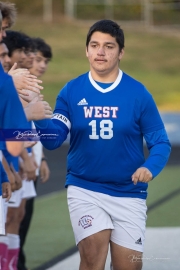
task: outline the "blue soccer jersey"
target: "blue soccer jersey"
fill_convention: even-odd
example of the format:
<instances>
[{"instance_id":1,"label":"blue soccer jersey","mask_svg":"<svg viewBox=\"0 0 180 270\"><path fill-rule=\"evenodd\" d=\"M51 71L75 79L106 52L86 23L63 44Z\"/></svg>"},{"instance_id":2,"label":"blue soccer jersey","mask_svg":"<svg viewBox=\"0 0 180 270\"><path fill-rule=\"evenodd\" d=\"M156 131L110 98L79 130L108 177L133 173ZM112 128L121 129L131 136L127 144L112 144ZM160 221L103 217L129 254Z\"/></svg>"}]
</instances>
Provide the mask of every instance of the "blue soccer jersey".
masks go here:
<instances>
[{"instance_id":1,"label":"blue soccer jersey","mask_svg":"<svg viewBox=\"0 0 180 270\"><path fill-rule=\"evenodd\" d=\"M27 121L22 105L20 101L16 90L13 83L11 76L10 76L3 71L1 64L0 65L0 98L1 102L0 111L0 131L3 132L3 130L24 129L28 129L28 125ZM0 149L4 149L4 145L3 141L0 141Z\"/></svg>"},{"instance_id":2,"label":"blue soccer jersey","mask_svg":"<svg viewBox=\"0 0 180 270\"><path fill-rule=\"evenodd\" d=\"M37 128L44 128L53 129L59 134L59 140L53 141L48 141L42 140L43 145L49 149L54 149L61 145L62 141L66 139L68 133L70 130L70 147L67 160L67 168L66 187L69 185L75 185L90 190L116 196L143 198L145 199L147 195L147 184L139 182L134 186L131 176L139 167L146 167L151 171L154 177L160 172L165 165L168 159L170 151L170 144L165 131L164 126L154 101L151 95L142 84L121 71L120 72L115 82L106 88L102 88L100 84L94 81L90 72L83 75L67 83L58 96L52 120L36 121ZM147 160L145 160L143 149L143 136L147 142L150 154Z\"/></svg>"},{"instance_id":3,"label":"blue soccer jersey","mask_svg":"<svg viewBox=\"0 0 180 270\"><path fill-rule=\"evenodd\" d=\"M22 105L20 101L16 90L13 83L11 76L10 76L3 71L1 64L0 65L0 99L1 103L0 110L0 150L5 149L6 149L6 146L4 141L2 141L2 135L5 131L9 130L24 129L28 129L28 124ZM1 182L1 177L0 179L0 184Z\"/></svg>"}]
</instances>

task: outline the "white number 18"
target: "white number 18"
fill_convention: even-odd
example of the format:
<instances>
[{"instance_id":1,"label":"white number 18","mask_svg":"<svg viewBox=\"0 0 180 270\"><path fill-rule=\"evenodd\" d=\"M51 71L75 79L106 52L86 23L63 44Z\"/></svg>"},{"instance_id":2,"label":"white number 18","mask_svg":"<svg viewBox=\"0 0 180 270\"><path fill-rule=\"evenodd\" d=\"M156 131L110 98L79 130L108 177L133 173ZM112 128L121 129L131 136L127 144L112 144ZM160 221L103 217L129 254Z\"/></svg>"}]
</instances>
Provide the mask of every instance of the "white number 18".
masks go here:
<instances>
[{"instance_id":1,"label":"white number 18","mask_svg":"<svg viewBox=\"0 0 180 270\"><path fill-rule=\"evenodd\" d=\"M111 139L113 136L113 122L110 120L104 120L100 121L100 137L103 139ZM90 139L99 139L99 135L97 135L97 125L96 120L92 120L89 124L92 128L92 134L90 135L89 136ZM105 133L106 131L106 135Z\"/></svg>"}]
</instances>

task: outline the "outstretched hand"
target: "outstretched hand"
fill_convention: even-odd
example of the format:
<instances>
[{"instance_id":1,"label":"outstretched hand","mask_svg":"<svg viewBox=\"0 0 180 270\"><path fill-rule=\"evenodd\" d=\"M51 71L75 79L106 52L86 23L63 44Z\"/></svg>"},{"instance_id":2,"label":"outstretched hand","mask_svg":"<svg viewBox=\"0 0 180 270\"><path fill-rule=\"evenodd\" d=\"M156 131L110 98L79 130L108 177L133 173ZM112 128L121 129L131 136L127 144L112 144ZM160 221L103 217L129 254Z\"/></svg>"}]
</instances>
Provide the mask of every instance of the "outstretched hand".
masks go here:
<instances>
[{"instance_id":1,"label":"outstretched hand","mask_svg":"<svg viewBox=\"0 0 180 270\"><path fill-rule=\"evenodd\" d=\"M33 75L31 75L29 71L26 69L21 69L23 68L17 69L16 68L17 64L15 63L11 69L9 70L8 74L12 76L13 81L18 93L27 96L29 96L29 94L27 90L34 92L38 94L40 93L40 89L41 90L44 88L40 85L42 82L42 81L37 79L37 77Z\"/></svg>"},{"instance_id":2,"label":"outstretched hand","mask_svg":"<svg viewBox=\"0 0 180 270\"><path fill-rule=\"evenodd\" d=\"M52 109L49 104L48 102L40 100L41 99L37 96L29 103L25 109L26 116L29 121L33 120L50 119L52 117L53 113L52 114Z\"/></svg>"}]
</instances>

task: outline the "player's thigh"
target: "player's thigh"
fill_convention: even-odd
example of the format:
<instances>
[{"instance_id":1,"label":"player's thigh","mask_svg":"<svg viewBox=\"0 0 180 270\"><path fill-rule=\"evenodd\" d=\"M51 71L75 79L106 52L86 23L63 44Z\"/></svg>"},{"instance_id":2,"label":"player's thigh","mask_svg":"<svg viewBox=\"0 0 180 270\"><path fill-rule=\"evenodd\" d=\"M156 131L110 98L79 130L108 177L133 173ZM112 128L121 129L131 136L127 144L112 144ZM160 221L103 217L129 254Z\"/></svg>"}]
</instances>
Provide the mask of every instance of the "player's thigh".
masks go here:
<instances>
[{"instance_id":1,"label":"player's thigh","mask_svg":"<svg viewBox=\"0 0 180 270\"><path fill-rule=\"evenodd\" d=\"M111 269L116 270L141 270L142 268L142 252L141 252L123 247L112 242L110 243L111 251L111 259L113 268Z\"/></svg>"},{"instance_id":2,"label":"player's thigh","mask_svg":"<svg viewBox=\"0 0 180 270\"><path fill-rule=\"evenodd\" d=\"M87 265L98 268L99 269L104 269L105 264L109 246L111 232L112 231L107 229L96 233L89 236L85 238L79 242L78 247L80 254L82 264Z\"/></svg>"},{"instance_id":3,"label":"player's thigh","mask_svg":"<svg viewBox=\"0 0 180 270\"><path fill-rule=\"evenodd\" d=\"M68 204L70 217L77 246L79 242L88 237L98 233L105 230L109 230L114 229L111 218L99 203L99 195L97 192L93 192L88 190L73 186L69 186L67 195L68 199ZM104 234L110 234L105 232Z\"/></svg>"},{"instance_id":4,"label":"player's thigh","mask_svg":"<svg viewBox=\"0 0 180 270\"><path fill-rule=\"evenodd\" d=\"M116 244L123 247L141 252L143 252L144 248L145 239L146 219L147 218L146 213L147 210L146 201L142 199L132 198L116 198L116 204L113 205L113 212L111 209L111 214L112 222L114 226L114 230L112 232L111 237L111 241Z\"/></svg>"}]
</instances>

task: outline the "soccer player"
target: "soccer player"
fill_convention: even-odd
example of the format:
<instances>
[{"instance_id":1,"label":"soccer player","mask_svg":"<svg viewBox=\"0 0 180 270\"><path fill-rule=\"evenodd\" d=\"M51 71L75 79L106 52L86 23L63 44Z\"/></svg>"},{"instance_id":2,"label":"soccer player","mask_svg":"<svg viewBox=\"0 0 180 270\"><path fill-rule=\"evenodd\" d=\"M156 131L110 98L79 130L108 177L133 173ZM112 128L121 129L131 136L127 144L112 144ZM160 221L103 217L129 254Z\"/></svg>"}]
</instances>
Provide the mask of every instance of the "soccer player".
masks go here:
<instances>
[{"instance_id":1,"label":"soccer player","mask_svg":"<svg viewBox=\"0 0 180 270\"><path fill-rule=\"evenodd\" d=\"M6 2L0 2L0 8L2 15L2 37L6 37L6 30L10 28L14 25L16 19L17 13L17 11L14 3Z\"/></svg>"},{"instance_id":2,"label":"soccer player","mask_svg":"<svg viewBox=\"0 0 180 270\"><path fill-rule=\"evenodd\" d=\"M48 66L49 61L52 59L52 53L51 48L43 39L39 38L35 38L34 37L33 42L35 46L35 50L36 52L32 68L30 68L30 73L34 75L38 78L42 76L46 71ZM23 249L26 239L28 231L32 217L34 209L34 198L31 198L26 201L26 209L24 218L21 224L19 233L20 237L20 247L18 263L18 270L25 270L27 269L26 264L26 257ZM37 142L37 143L32 149L34 153L36 161L39 167L36 172L36 181L33 181L36 187L37 183L40 173L40 177L43 184L44 183L48 180L50 172L49 169L46 158L45 157L43 152L42 145L40 141Z\"/></svg>"},{"instance_id":3,"label":"soccer player","mask_svg":"<svg viewBox=\"0 0 180 270\"><path fill-rule=\"evenodd\" d=\"M58 134L56 140L42 140L42 145L51 150L60 147L70 131L70 148L68 153L66 182L69 212L76 242L80 253L80 270L104 270L109 244L111 250L112 266L114 270L142 270L142 262L141 257L144 249L146 217L146 202L148 183L157 176L164 167L168 159L171 147L162 121L154 100L144 85L118 68L124 53L124 33L117 23L110 20L101 20L92 25L87 35L86 44L86 53L90 66L90 71L78 77L67 83L58 95L53 118L35 122L37 129L46 134L53 130L53 134ZM143 138L145 139L150 155L145 159L143 151ZM139 258L132 262L132 257Z\"/></svg>"},{"instance_id":4,"label":"soccer player","mask_svg":"<svg viewBox=\"0 0 180 270\"><path fill-rule=\"evenodd\" d=\"M0 98L1 102L0 111L0 132L3 133L7 130L12 129L24 129L28 128L28 123L21 104L20 102L15 88L11 77L5 73L4 72L2 67L0 63ZM18 156L21 152L23 148L24 144L22 141L6 141L6 146L9 152L10 153L15 156ZM0 213L0 222L4 228L4 223L2 215L2 210ZM4 144L2 140L0 140L0 151L4 146ZM1 29L2 18L1 13L1 8L0 10L0 29ZM2 195L0 191L0 204L2 204ZM2 37L2 33L0 30L0 40L1 42ZM1 185L2 178L0 174L0 183ZM2 248L2 242L0 242L0 248Z\"/></svg>"},{"instance_id":5,"label":"soccer player","mask_svg":"<svg viewBox=\"0 0 180 270\"><path fill-rule=\"evenodd\" d=\"M36 50L35 58L34 59L32 68L30 68L30 73L38 77L39 78L46 72L48 65L49 62L52 58L52 53L51 48L43 39L39 38L34 38L33 40Z\"/></svg>"},{"instance_id":6,"label":"soccer player","mask_svg":"<svg viewBox=\"0 0 180 270\"><path fill-rule=\"evenodd\" d=\"M7 73L9 71L10 67L10 59L8 55L8 49L6 45L1 41L0 44L0 61L2 65L5 72Z\"/></svg>"}]
</instances>

